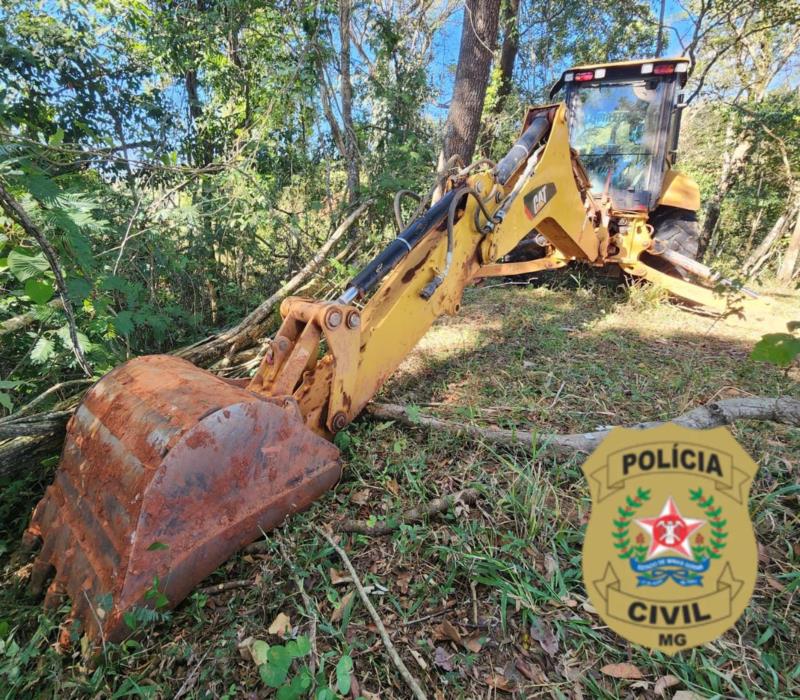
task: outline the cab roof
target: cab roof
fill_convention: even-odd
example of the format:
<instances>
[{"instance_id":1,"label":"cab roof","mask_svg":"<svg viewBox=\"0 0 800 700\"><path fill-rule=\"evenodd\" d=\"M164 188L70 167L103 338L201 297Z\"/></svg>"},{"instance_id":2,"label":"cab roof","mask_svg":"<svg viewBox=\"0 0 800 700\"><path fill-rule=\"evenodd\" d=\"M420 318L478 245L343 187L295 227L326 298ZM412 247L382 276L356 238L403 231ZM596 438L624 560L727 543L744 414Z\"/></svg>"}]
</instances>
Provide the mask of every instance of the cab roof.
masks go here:
<instances>
[{"instance_id":1,"label":"cab roof","mask_svg":"<svg viewBox=\"0 0 800 700\"><path fill-rule=\"evenodd\" d=\"M583 78L589 82L601 81L631 81L648 77L655 77L671 75L676 75L681 86L685 85L690 61L689 57L679 56L679 57L644 59L592 64L586 64L574 66L564 71L559 79L551 89L550 94L551 98L563 87L566 82L571 82L576 74L593 72L601 68L604 72L602 76ZM666 72L672 66L672 71Z\"/></svg>"}]
</instances>

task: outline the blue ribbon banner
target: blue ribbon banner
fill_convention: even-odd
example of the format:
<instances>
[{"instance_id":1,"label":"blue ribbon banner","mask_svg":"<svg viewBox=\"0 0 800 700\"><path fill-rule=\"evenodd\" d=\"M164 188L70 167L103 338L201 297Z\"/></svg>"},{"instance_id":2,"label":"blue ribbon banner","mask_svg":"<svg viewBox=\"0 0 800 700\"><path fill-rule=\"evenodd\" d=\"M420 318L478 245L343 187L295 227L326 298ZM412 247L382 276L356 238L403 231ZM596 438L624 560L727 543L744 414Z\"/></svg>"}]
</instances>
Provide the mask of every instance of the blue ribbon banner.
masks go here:
<instances>
[{"instance_id":1,"label":"blue ribbon banner","mask_svg":"<svg viewBox=\"0 0 800 700\"><path fill-rule=\"evenodd\" d=\"M632 570L638 574L648 574L637 576L637 586L659 586L670 579L682 586L702 586L702 576L697 575L707 571L711 560L707 558L697 561L676 557L662 557L646 562L640 562L633 558L629 559Z\"/></svg>"}]
</instances>

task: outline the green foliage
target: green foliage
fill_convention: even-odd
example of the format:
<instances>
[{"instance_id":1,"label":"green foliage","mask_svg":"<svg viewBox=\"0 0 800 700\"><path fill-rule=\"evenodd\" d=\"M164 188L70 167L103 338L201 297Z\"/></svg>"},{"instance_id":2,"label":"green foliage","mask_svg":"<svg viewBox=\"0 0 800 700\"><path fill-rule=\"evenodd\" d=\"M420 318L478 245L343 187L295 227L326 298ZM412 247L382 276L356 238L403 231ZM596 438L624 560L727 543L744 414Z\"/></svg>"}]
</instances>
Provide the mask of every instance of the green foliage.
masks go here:
<instances>
[{"instance_id":1,"label":"green foliage","mask_svg":"<svg viewBox=\"0 0 800 700\"><path fill-rule=\"evenodd\" d=\"M328 699L333 700L338 697L328 686L324 669L325 656L321 660L321 667L314 677L305 661L312 650L311 642L307 636L302 635L281 645L269 645L261 640L254 641L250 648L250 653L259 670L259 677L266 687L276 689L276 698L283 700L296 700L300 698L314 697L318 700ZM336 685L338 692L345 696L350 692L350 676L353 666L351 656L343 655L335 667ZM317 686L316 692L312 694L313 685Z\"/></svg>"},{"instance_id":2,"label":"green foliage","mask_svg":"<svg viewBox=\"0 0 800 700\"><path fill-rule=\"evenodd\" d=\"M800 335L796 332L800 323L789 323L789 333L778 333L766 334L755 345L750 355L751 360L771 363L779 367L788 368L800 354Z\"/></svg>"},{"instance_id":3,"label":"green foliage","mask_svg":"<svg viewBox=\"0 0 800 700\"><path fill-rule=\"evenodd\" d=\"M49 269L49 265L43 254L29 254L21 250L14 249L10 251L6 259L9 271L21 282L32 279Z\"/></svg>"},{"instance_id":4,"label":"green foliage","mask_svg":"<svg viewBox=\"0 0 800 700\"><path fill-rule=\"evenodd\" d=\"M338 691L343 695L347 695L350 691L351 685L351 675L353 668L353 662L349 655L344 655L339 661L336 666L336 682Z\"/></svg>"}]
</instances>

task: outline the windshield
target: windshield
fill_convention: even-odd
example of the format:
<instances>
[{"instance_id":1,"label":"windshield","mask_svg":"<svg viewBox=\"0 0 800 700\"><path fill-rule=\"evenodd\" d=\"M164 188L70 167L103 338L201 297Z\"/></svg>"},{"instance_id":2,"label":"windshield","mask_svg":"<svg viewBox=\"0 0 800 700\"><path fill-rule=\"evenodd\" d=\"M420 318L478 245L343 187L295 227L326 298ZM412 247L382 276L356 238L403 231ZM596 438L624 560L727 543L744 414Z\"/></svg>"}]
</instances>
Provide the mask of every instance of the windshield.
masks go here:
<instances>
[{"instance_id":1,"label":"windshield","mask_svg":"<svg viewBox=\"0 0 800 700\"><path fill-rule=\"evenodd\" d=\"M570 140L590 178L593 193L601 194L607 190L617 208L634 209L650 206L653 187L660 181L662 161L659 157L664 118L665 92L672 84L660 81L617 84L571 85L567 96L570 113Z\"/></svg>"}]
</instances>

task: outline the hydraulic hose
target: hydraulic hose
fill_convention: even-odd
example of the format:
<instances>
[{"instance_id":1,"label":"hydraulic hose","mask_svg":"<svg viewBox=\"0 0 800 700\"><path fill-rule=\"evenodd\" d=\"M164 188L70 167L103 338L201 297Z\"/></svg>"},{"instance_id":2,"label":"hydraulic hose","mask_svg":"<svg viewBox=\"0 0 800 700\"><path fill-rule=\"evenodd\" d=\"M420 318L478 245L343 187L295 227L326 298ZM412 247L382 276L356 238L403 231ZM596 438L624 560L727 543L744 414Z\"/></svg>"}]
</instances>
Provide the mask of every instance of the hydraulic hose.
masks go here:
<instances>
[{"instance_id":1,"label":"hydraulic hose","mask_svg":"<svg viewBox=\"0 0 800 700\"><path fill-rule=\"evenodd\" d=\"M422 197L414 191L406 189L401 189L394 194L393 206L398 233L405 229L402 217L401 202L404 196L414 199L418 204L422 202Z\"/></svg>"},{"instance_id":2,"label":"hydraulic hose","mask_svg":"<svg viewBox=\"0 0 800 700\"><path fill-rule=\"evenodd\" d=\"M495 221L479 195L473 188L466 186L447 193L407 227L352 280L338 299L338 303L348 304L358 298L363 298L411 251L428 232L440 224L447 216L448 236L448 246L444 270L433 279L421 292L422 298L429 299L446 277L452 261L454 218L458 203L464 195L474 195L487 221L482 230L487 231L494 227ZM536 117L504 158L494 168L495 181L504 186L528 158L550 128L550 111ZM400 226L403 217L398 217L399 203L407 191L400 191L395 196L395 215ZM467 173L485 162L479 161L466 167ZM444 167L449 168L456 157L452 157Z\"/></svg>"},{"instance_id":3,"label":"hydraulic hose","mask_svg":"<svg viewBox=\"0 0 800 700\"><path fill-rule=\"evenodd\" d=\"M487 225L493 224L493 218L486 208L478 192L470 186L464 186L456 191L450 203L447 216L447 248L444 268L421 291L420 296L426 300L430 299L435 292L447 277L452 263L454 243L454 234L455 214L463 196L473 195L487 220Z\"/></svg>"}]
</instances>

